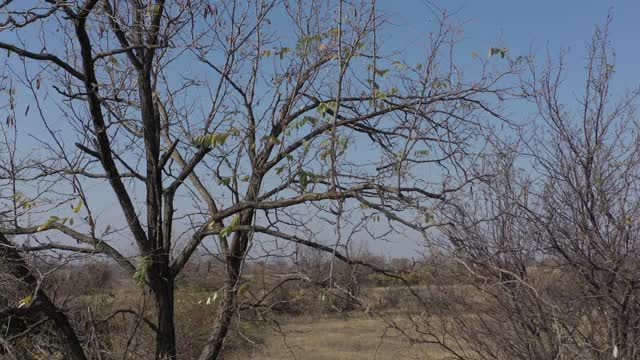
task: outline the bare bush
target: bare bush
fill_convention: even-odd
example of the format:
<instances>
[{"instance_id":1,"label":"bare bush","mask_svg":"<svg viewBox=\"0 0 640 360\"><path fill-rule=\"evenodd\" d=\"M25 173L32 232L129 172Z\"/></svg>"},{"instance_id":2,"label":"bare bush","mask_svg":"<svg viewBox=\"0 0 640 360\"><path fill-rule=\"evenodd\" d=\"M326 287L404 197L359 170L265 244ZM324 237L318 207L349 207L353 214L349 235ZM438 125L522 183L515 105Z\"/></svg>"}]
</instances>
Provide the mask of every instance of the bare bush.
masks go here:
<instances>
[{"instance_id":1,"label":"bare bush","mask_svg":"<svg viewBox=\"0 0 640 360\"><path fill-rule=\"evenodd\" d=\"M637 241L640 167L640 145L636 112L637 89L615 98L611 86L616 64L608 41L608 25L596 29L588 51L585 86L582 95L571 105L562 101L561 82L565 64L562 56L558 64L550 60L541 69L531 64L532 76L524 82L524 89L537 109L537 129L511 144L496 144L496 153L486 163L494 177L469 190L457 207L445 212L452 225L446 229L441 244L451 246L452 259L459 263L461 286L452 289L445 313L437 319L427 316L416 322L423 329L415 340L436 342L459 359L485 358L490 359L632 359L640 356L640 335L638 325L640 310L637 261L640 245Z\"/></svg>"}]
</instances>

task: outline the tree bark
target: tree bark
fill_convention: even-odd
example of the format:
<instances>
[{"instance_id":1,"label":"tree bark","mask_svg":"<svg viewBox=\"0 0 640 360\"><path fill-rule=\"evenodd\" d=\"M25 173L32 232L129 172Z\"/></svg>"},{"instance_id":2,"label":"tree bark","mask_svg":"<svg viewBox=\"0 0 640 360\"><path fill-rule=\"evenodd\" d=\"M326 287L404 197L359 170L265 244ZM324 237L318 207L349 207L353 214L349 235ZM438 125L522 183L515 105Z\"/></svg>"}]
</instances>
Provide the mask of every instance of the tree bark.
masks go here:
<instances>
[{"instance_id":1,"label":"tree bark","mask_svg":"<svg viewBox=\"0 0 640 360\"><path fill-rule=\"evenodd\" d=\"M204 348L200 356L199 360L217 360L220 356L232 319L237 307L237 298L240 275L241 268L248 248L250 234L249 231L239 231L234 232L232 243L226 256L226 277L223 298L219 309L215 328L210 335ZM248 201L255 201L258 195L262 181L262 176L255 176L254 174L248 187L245 199ZM252 224L255 213L255 209L247 209L239 214L240 218L239 225L248 226Z\"/></svg>"},{"instance_id":2,"label":"tree bark","mask_svg":"<svg viewBox=\"0 0 640 360\"><path fill-rule=\"evenodd\" d=\"M149 275L150 287L155 300L157 322L156 345L155 359L161 360L176 359L177 357L175 328L174 311L174 299L175 281L168 265L168 257L163 255L155 257L153 266Z\"/></svg>"},{"instance_id":3,"label":"tree bark","mask_svg":"<svg viewBox=\"0 0 640 360\"><path fill-rule=\"evenodd\" d=\"M209 337L206 344L201 353L199 360L213 360L218 359L222 351L225 337L226 338L236 307L236 300L238 291L237 287L239 278L239 271L241 262L239 258L237 261L228 261L227 266L227 276L225 283L224 292L216 321L216 325Z\"/></svg>"}]
</instances>

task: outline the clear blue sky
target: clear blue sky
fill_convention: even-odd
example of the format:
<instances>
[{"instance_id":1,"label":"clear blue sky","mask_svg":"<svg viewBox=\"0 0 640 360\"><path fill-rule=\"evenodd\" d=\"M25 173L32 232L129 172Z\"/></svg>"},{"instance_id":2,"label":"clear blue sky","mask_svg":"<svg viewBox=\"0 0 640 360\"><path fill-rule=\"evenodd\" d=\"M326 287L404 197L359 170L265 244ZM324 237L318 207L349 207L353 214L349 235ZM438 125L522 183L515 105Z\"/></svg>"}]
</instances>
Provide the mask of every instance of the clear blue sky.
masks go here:
<instances>
[{"instance_id":1,"label":"clear blue sky","mask_svg":"<svg viewBox=\"0 0 640 360\"><path fill-rule=\"evenodd\" d=\"M464 40L460 48L470 51L476 51L483 56L490 46L506 46L513 55L526 55L531 49L537 54L543 56L547 47L554 55L560 48L569 48L570 52L567 59L570 66L566 85L582 87L581 79L585 56L585 46L590 39L595 25L605 23L607 14L611 13L613 20L610 29L611 41L616 53L616 87L623 88L636 87L640 82L640 22L637 18L640 14L640 1L634 0L617 1L613 0L462 0L403 0L399 1L379 0L377 5L387 13L390 20L394 23L392 40L405 43L408 51L419 47L429 29L429 3L450 11L457 11L457 19L466 20L464 28Z\"/></svg>"}]
</instances>

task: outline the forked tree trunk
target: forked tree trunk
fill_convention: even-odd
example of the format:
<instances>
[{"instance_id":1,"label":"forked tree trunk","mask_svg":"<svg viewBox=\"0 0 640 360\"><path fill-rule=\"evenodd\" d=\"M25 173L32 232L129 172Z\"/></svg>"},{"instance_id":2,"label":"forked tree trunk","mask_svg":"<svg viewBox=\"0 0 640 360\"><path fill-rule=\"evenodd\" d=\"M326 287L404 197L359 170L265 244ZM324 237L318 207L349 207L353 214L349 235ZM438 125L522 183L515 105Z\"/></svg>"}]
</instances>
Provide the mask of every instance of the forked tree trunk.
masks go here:
<instances>
[{"instance_id":1,"label":"forked tree trunk","mask_svg":"<svg viewBox=\"0 0 640 360\"><path fill-rule=\"evenodd\" d=\"M215 328L213 329L201 354L198 360L215 360L219 359L232 319L237 307L238 283L240 279L240 273L245 255L247 251L249 242L249 234L245 231L238 231L234 233L232 242L226 255L226 277L224 291L219 309ZM255 201L262 181L262 176L253 176L247 190L246 201ZM239 214L240 220L239 225L247 226L251 225L255 214L253 210L247 210Z\"/></svg>"}]
</instances>

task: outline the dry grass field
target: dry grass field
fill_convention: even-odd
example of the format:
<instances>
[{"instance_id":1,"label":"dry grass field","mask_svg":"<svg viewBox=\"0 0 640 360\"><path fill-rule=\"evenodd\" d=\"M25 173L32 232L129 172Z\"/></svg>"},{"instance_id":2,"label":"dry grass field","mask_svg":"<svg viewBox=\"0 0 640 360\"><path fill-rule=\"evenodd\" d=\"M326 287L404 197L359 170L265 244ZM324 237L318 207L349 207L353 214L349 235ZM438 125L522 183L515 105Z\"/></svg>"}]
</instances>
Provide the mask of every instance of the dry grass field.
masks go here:
<instances>
[{"instance_id":1,"label":"dry grass field","mask_svg":"<svg viewBox=\"0 0 640 360\"><path fill-rule=\"evenodd\" d=\"M260 314L245 308L240 318L235 318L225 343L224 360L304 359L314 360L331 359L450 359L438 345L414 344L396 330L387 327L386 321L393 321L407 331L414 327L407 322L407 314L417 315L421 312L409 290L391 283L386 287L373 282L361 290L362 298L370 307L343 308L345 300L328 291L296 284L284 287L270 295L266 302L273 305ZM140 314L154 323L153 301L149 293L122 274L114 273L108 266L95 266L88 268L69 268L59 272L55 278L51 278L49 285L58 294L57 301L62 303L76 315L73 319L79 327L87 329L83 336L92 339L95 350L89 354L94 358L111 359L147 359L154 347L154 333L136 314ZM213 272L188 274L176 292L175 311L178 354L185 359L197 358L212 329L219 304L215 297L220 280L215 277ZM262 296L272 286L273 276L257 277L251 274L246 277L248 290L240 298L242 304L247 304ZM445 289L451 285L416 285L413 289L419 293L448 295ZM97 319L107 319L94 328L87 325Z\"/></svg>"},{"instance_id":2,"label":"dry grass field","mask_svg":"<svg viewBox=\"0 0 640 360\"><path fill-rule=\"evenodd\" d=\"M254 359L258 360L277 359L325 360L394 359L447 359L447 354L436 345L412 344L394 329L388 328L381 319L366 315L363 311L355 311L344 317L338 313L325 313L317 308L317 304L309 303L301 313L291 314L282 313L276 314L267 322L242 320L239 329L237 321L232 328L233 335L228 338L229 351L224 358L229 360ZM196 290L191 286L179 290L176 295L176 314L178 337L178 351L185 359L197 356L215 320L216 302L207 303L207 298L211 298L214 292L209 290ZM94 309L95 315L103 317L115 309L140 309L148 318L152 318L152 303L140 288L124 280L108 292L97 287L90 296L79 292L72 303L83 308L90 306ZM131 332L137 325L132 316L114 318L109 324L108 331L102 335L110 348L121 349L115 352L125 357L123 350L129 348L129 358L135 358L146 351L150 351L152 336L145 327L137 327L138 334L133 342L129 344ZM393 308L386 308L382 314L386 318L403 323L403 311L408 311L410 295L401 289L378 286L366 289L368 297L377 304L382 304L391 299L395 301ZM278 321L276 327L270 320ZM428 287L417 287L424 291Z\"/></svg>"},{"instance_id":3,"label":"dry grass field","mask_svg":"<svg viewBox=\"0 0 640 360\"><path fill-rule=\"evenodd\" d=\"M268 339L263 349L257 350L253 358L258 360L277 359L324 360L405 359L446 359L445 354L437 348L425 345L412 345L392 330L385 332L384 325L378 320L366 318L334 319L314 319L301 317L291 320L283 325L284 335L272 337Z\"/></svg>"}]
</instances>

